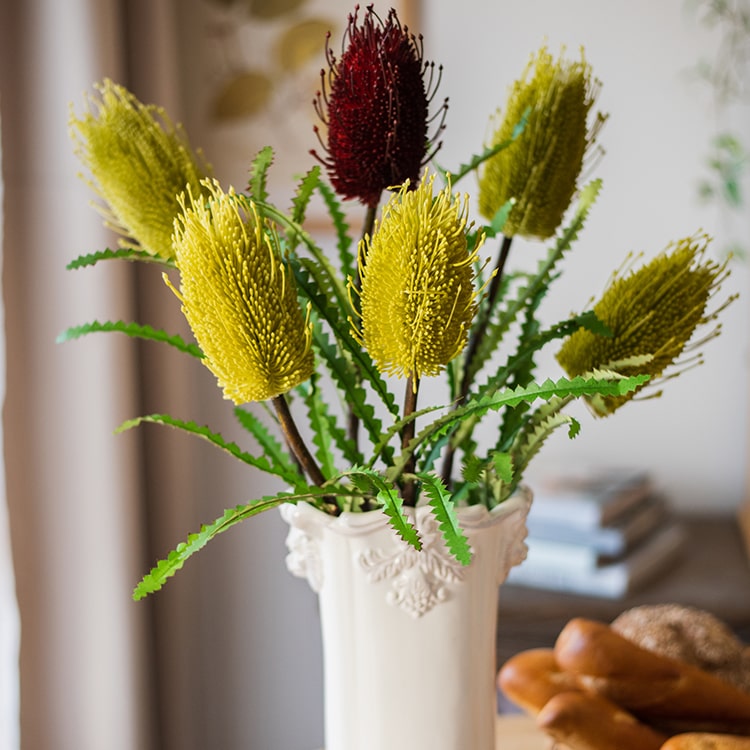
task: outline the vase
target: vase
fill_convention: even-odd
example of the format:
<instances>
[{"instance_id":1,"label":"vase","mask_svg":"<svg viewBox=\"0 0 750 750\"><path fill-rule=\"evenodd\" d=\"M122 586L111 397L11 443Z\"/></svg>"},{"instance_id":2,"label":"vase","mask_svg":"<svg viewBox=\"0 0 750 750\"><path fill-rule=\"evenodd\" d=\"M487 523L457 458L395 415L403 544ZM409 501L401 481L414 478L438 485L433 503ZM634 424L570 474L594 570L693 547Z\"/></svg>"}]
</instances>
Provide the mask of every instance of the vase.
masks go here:
<instances>
[{"instance_id":1,"label":"vase","mask_svg":"<svg viewBox=\"0 0 750 750\"><path fill-rule=\"evenodd\" d=\"M459 522L472 547L472 562L466 567L455 560L448 551L429 507L406 509L421 538L423 550L417 551L398 538L381 511L330 516L306 504L282 506L282 516L289 525L287 566L292 574L306 578L319 597L323 648L325 750L495 750L496 702L496 631L499 587L512 567L526 558L526 519L532 495L525 488L489 512L483 505L457 509Z\"/></svg>"}]
</instances>

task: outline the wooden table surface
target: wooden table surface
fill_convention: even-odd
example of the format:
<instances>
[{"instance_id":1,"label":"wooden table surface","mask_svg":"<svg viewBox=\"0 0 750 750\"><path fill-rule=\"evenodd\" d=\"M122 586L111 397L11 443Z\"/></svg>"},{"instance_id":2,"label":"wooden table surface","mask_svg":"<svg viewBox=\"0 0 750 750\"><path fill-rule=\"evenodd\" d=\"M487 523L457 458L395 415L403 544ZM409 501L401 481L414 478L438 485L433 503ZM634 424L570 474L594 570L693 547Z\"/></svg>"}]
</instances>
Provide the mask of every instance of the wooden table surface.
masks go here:
<instances>
[{"instance_id":1,"label":"wooden table surface","mask_svg":"<svg viewBox=\"0 0 750 750\"><path fill-rule=\"evenodd\" d=\"M549 750L551 742L544 733L537 729L532 718L525 715L511 715L499 716L496 735L496 750Z\"/></svg>"},{"instance_id":2,"label":"wooden table surface","mask_svg":"<svg viewBox=\"0 0 750 750\"><path fill-rule=\"evenodd\" d=\"M551 742L544 734L537 729L532 718L524 714L498 716L496 736L496 750L550 750Z\"/></svg>"}]
</instances>

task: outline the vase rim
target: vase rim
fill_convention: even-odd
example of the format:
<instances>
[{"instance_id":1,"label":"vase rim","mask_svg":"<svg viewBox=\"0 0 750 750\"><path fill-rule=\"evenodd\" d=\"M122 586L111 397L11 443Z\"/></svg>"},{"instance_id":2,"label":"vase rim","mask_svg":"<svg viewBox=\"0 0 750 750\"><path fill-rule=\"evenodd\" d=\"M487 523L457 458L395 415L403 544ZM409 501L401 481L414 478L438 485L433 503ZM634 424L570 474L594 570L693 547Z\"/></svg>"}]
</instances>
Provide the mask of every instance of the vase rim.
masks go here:
<instances>
[{"instance_id":1,"label":"vase rim","mask_svg":"<svg viewBox=\"0 0 750 750\"><path fill-rule=\"evenodd\" d=\"M347 535L355 535L368 533L380 527L386 527L391 523L381 509L362 512L345 511L337 516L330 515L305 502L294 504L288 503L280 505L280 512L286 522L296 526L311 524ZM525 485L523 485L510 497L490 510L482 505L462 506L455 508L459 522L464 530L481 528L492 525L507 516L519 511L526 515L532 502L532 491ZM432 512L429 505L421 505L414 508L410 507L404 508L407 517L418 524L424 517Z\"/></svg>"}]
</instances>

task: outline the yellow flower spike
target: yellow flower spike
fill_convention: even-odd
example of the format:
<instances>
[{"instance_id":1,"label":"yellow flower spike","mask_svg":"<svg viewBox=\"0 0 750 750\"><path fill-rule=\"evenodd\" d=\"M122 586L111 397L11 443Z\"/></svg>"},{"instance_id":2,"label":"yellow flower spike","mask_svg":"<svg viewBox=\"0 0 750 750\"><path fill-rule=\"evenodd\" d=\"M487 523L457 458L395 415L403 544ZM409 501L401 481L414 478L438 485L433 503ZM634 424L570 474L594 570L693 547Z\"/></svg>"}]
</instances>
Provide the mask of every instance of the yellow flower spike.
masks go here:
<instances>
[{"instance_id":1,"label":"yellow flower spike","mask_svg":"<svg viewBox=\"0 0 750 750\"><path fill-rule=\"evenodd\" d=\"M77 155L91 174L90 185L105 203L100 209L109 227L128 240L121 243L137 247L154 255L170 259L174 255L171 239L174 219L179 211L178 196L189 187L195 196L201 192L200 181L210 171L190 149L186 136L180 128L174 126L162 108L141 104L131 92L107 79L97 87L99 99L89 98L87 111L80 119L71 112L69 124Z\"/></svg>"},{"instance_id":2,"label":"yellow flower spike","mask_svg":"<svg viewBox=\"0 0 750 750\"><path fill-rule=\"evenodd\" d=\"M282 261L275 232L261 221L253 202L231 190L225 194L217 182L206 180L203 184L209 197L188 195L182 198L183 212L175 222L174 244L181 281L179 296L184 314L205 356L204 362L217 378L225 397L237 403L266 400L282 394L310 377L314 366L311 347L312 325L304 316L298 302L295 285Z\"/></svg>"},{"instance_id":3,"label":"yellow flower spike","mask_svg":"<svg viewBox=\"0 0 750 750\"><path fill-rule=\"evenodd\" d=\"M707 313L707 305L729 273L726 262L721 265L704 257L710 240L706 235L700 235L683 239L669 246L649 263L627 274L617 272L593 310L612 332L612 337L600 336L582 328L565 341L557 356L558 361L570 377L589 373L596 369L613 369L626 376L645 372L651 376L648 386L663 378L663 373L684 353L695 349L720 332L718 325L699 341L691 341L696 329L714 319L735 297L730 297L714 311ZM609 415L634 396L634 392L622 397L598 397L588 402L599 417ZM699 353L695 361L703 361Z\"/></svg>"},{"instance_id":4,"label":"yellow flower spike","mask_svg":"<svg viewBox=\"0 0 750 750\"><path fill-rule=\"evenodd\" d=\"M480 238L472 252L468 249L467 232L468 197L452 196L450 185L433 195L434 175L428 178L426 171L420 185L410 192L408 180L383 208L382 217L371 238L366 236L359 248L361 327L359 337L381 372L401 377L435 375L464 348L477 305L473 265L484 238Z\"/></svg>"},{"instance_id":5,"label":"yellow flower spike","mask_svg":"<svg viewBox=\"0 0 750 750\"><path fill-rule=\"evenodd\" d=\"M522 77L513 84L505 112L493 134L490 145L496 145L511 138L511 134L524 115L528 114L526 126L517 140L485 163L479 178L479 210L489 221L507 201L514 199L515 203L503 228L503 234L546 239L554 234L577 188L577 181L588 150L594 142L605 117L599 113L593 126L588 128L588 115L598 93L599 83L591 77L591 69L582 52L580 61L555 60L544 46L529 63Z\"/></svg>"}]
</instances>

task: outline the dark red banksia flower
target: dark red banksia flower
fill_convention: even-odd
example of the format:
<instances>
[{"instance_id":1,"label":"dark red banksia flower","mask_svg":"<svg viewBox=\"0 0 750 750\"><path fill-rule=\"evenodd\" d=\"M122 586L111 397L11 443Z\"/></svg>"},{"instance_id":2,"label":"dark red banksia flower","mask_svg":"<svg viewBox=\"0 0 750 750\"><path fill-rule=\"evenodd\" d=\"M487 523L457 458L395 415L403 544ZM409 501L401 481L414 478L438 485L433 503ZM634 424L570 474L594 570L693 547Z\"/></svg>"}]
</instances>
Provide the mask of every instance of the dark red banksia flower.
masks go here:
<instances>
[{"instance_id":1,"label":"dark red banksia flower","mask_svg":"<svg viewBox=\"0 0 750 750\"><path fill-rule=\"evenodd\" d=\"M322 89L314 102L317 113L327 127L326 159L312 152L327 169L334 188L344 199L357 199L369 207L376 207L384 189L400 185L407 179L418 185L421 168L432 156L428 129L430 122L429 105L437 84L433 64L424 62L421 41L400 24L395 10L390 10L384 23L369 5L361 22L358 26L359 5L350 16L339 60L326 44L327 71L321 70ZM437 132L442 131L447 99L441 106L437 116Z\"/></svg>"}]
</instances>

